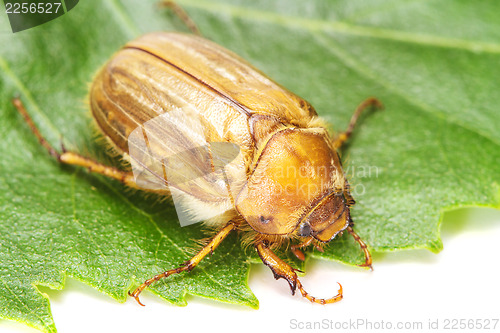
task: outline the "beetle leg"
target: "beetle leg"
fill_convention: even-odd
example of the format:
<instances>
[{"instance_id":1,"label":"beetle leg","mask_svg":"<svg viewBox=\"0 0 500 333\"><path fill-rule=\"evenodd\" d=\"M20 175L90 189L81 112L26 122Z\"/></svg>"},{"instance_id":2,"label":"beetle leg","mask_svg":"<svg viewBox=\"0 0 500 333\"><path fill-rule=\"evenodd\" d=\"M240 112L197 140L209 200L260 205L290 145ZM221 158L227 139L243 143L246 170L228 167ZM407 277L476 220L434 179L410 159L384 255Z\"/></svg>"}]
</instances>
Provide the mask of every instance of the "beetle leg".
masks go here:
<instances>
[{"instance_id":1,"label":"beetle leg","mask_svg":"<svg viewBox=\"0 0 500 333\"><path fill-rule=\"evenodd\" d=\"M289 284L291 289L292 295L294 295L297 287L303 296L313 303L324 304L334 303L339 301L343 298L342 287L339 283L340 288L337 295L328 299L322 299L313 297L306 292L297 276L296 272L297 270L293 268L282 260L263 242L258 242L255 246L263 263L270 268L274 275L275 279L284 278Z\"/></svg>"},{"instance_id":2,"label":"beetle leg","mask_svg":"<svg viewBox=\"0 0 500 333\"><path fill-rule=\"evenodd\" d=\"M159 3L160 5L165 7L169 7L176 16L190 29L192 33L196 35L201 36L201 34L197 26L193 20L188 15L183 8L173 1L164 0Z\"/></svg>"},{"instance_id":3,"label":"beetle leg","mask_svg":"<svg viewBox=\"0 0 500 333\"><path fill-rule=\"evenodd\" d=\"M349 138L352 134L356 123L359 117L364 110L370 107L373 107L381 109L383 108L383 104L377 99L372 96L361 103L356 109L350 121L347 129L343 132L338 134L336 138L333 141L333 146L337 149L341 147Z\"/></svg>"},{"instance_id":4,"label":"beetle leg","mask_svg":"<svg viewBox=\"0 0 500 333\"><path fill-rule=\"evenodd\" d=\"M370 253L365 242L356 234L352 228L352 226L348 226L346 229L353 237L359 244L364 253L365 257L365 263L358 266L364 267L368 267L372 270L373 270L372 265L372 258Z\"/></svg>"},{"instance_id":5,"label":"beetle leg","mask_svg":"<svg viewBox=\"0 0 500 333\"><path fill-rule=\"evenodd\" d=\"M305 260L305 256L303 252L300 250L299 249L303 247L307 247L313 241L313 237L309 237L303 242L299 244L293 245L290 247L291 251L299 260L303 261Z\"/></svg>"},{"instance_id":6,"label":"beetle leg","mask_svg":"<svg viewBox=\"0 0 500 333\"><path fill-rule=\"evenodd\" d=\"M140 305L144 306L139 299L139 294L146 288L153 283L163 278L165 278L173 274L177 274L186 271L191 271L206 255L211 254L215 249L226 237L230 232L236 228L236 224L231 221L223 228L211 239L209 243L202 248L197 254L188 261L179 267L174 269L168 270L153 277L147 280L134 290L132 293L128 292L129 295L134 298Z\"/></svg>"},{"instance_id":7,"label":"beetle leg","mask_svg":"<svg viewBox=\"0 0 500 333\"><path fill-rule=\"evenodd\" d=\"M343 191L343 193L347 206L351 207L352 206L357 202L355 200L350 193L350 185L346 179L345 181L345 185L342 191Z\"/></svg>"},{"instance_id":8,"label":"beetle leg","mask_svg":"<svg viewBox=\"0 0 500 333\"><path fill-rule=\"evenodd\" d=\"M91 171L117 180L128 186L137 188L133 173L124 171L98 162L74 152L67 152L63 145L61 154L51 146L48 141L44 138L28 113L22 102L19 98L15 98L11 101L18 111L23 117L26 122L43 147L47 150L52 157L56 158L59 162L71 165L76 165L84 167Z\"/></svg>"}]
</instances>

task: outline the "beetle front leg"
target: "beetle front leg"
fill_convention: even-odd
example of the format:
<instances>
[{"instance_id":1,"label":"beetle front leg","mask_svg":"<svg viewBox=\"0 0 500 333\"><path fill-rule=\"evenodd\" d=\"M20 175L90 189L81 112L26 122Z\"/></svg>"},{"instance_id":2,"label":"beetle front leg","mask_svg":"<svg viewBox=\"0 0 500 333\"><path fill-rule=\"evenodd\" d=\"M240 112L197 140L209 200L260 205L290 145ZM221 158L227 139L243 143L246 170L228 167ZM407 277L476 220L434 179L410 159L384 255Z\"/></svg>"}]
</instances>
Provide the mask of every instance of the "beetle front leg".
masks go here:
<instances>
[{"instance_id":1,"label":"beetle front leg","mask_svg":"<svg viewBox=\"0 0 500 333\"><path fill-rule=\"evenodd\" d=\"M293 268L281 259L263 242L258 242L255 246L260 257L264 264L270 268L274 275L275 279L283 278L287 281L291 289L292 295L294 295L297 287L303 296L313 303L324 304L334 303L339 301L343 298L342 287L339 282L340 287L337 295L331 298L327 299L316 298L310 295L306 292L297 276L296 272L297 270Z\"/></svg>"},{"instance_id":2,"label":"beetle front leg","mask_svg":"<svg viewBox=\"0 0 500 333\"><path fill-rule=\"evenodd\" d=\"M366 267L367 267L373 270L372 263L372 258L367 246L357 233L355 233L352 227L352 225L349 225L346 229L353 237L355 241L359 244L365 256L365 263L357 266Z\"/></svg>"}]
</instances>

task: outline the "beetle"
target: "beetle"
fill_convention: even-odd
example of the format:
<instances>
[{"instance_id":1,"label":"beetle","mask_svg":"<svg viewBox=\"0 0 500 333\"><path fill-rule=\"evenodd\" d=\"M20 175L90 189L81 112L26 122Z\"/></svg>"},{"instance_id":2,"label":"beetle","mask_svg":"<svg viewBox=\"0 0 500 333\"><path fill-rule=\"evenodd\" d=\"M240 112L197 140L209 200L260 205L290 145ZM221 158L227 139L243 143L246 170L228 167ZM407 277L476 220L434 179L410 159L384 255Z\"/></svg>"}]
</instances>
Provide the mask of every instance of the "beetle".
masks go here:
<instances>
[{"instance_id":1,"label":"beetle","mask_svg":"<svg viewBox=\"0 0 500 333\"><path fill-rule=\"evenodd\" d=\"M297 290L311 302L323 304L337 302L343 297L341 284L337 295L327 299L314 297L307 293L299 279L295 269L276 255L274 249L287 246L299 259L304 260L303 248L312 245L320 250L345 230L352 235L366 256L364 266L371 267L372 259L367 246L354 231L350 210L355 201L350 193L349 184L344 175L338 150L349 138L362 111L369 107L383 107L376 98L368 98L357 107L346 130L335 136L330 135L324 122L309 103L273 81L236 54L200 36L173 32L148 33L128 43L105 64L95 77L90 89L90 108L95 122L103 135L132 166L130 171L105 165L75 152L54 149L40 133L19 98L13 99L13 103L47 151L61 163L80 166L117 180L128 186L172 196L189 223L203 220L215 230L215 235L197 254L179 267L165 271L147 280L129 294L140 304L139 294L151 284L170 275L192 270L207 255L213 252L229 233L239 230L243 241L254 246L263 263L270 268L276 279L282 278L287 281L293 295Z\"/></svg>"}]
</instances>

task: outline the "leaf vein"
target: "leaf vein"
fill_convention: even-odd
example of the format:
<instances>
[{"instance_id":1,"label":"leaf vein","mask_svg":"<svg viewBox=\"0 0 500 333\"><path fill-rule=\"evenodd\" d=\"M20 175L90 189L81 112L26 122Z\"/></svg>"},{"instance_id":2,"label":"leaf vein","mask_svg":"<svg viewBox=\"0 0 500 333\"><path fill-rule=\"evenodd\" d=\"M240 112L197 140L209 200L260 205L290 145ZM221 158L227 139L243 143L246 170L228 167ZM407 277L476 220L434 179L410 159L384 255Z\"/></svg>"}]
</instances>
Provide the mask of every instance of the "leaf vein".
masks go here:
<instances>
[{"instance_id":1,"label":"leaf vein","mask_svg":"<svg viewBox=\"0 0 500 333\"><path fill-rule=\"evenodd\" d=\"M187 6L220 13L222 12L238 18L245 19L251 17L253 21L259 21L282 26L294 26L316 32L321 31L329 31L364 37L370 37L380 39L392 40L405 43L412 43L446 48L461 49L473 52L482 52L500 54L500 44L447 37L435 36L422 33L408 32L370 26L355 25L340 21L334 22L316 19L297 17L280 13L258 10L232 5L215 3L204 0L179 0L179 3Z\"/></svg>"},{"instance_id":2,"label":"leaf vein","mask_svg":"<svg viewBox=\"0 0 500 333\"><path fill-rule=\"evenodd\" d=\"M389 91L390 91L401 97L409 103L415 106L433 117L438 118L438 115L442 115L441 111L415 98L414 98L402 91L378 74L370 69L369 67L357 60L352 56L343 48L332 40L328 39L321 35L318 34L314 37L321 43L346 66L354 70L362 76L369 80L370 80L379 84ZM496 139L491 137L486 133L477 130L448 117L447 122L452 123L457 126L476 134L500 147L500 142L497 142Z\"/></svg>"},{"instance_id":3,"label":"leaf vein","mask_svg":"<svg viewBox=\"0 0 500 333\"><path fill-rule=\"evenodd\" d=\"M190 258L188 251L182 248L178 245L166 234L161 230L151 214L149 214L142 210L137 207L131 202L121 193L107 182L101 182L106 186L115 193L118 198L122 200L130 207L131 207L138 212L148 218L151 223L156 229L160 236L159 243L161 242L162 238L166 239L180 254ZM240 295L221 281L215 279L213 275L208 273L208 271L202 265L201 267L197 267L197 271L206 275L209 280L229 291L231 294ZM158 260L158 248L155 254L155 260Z\"/></svg>"},{"instance_id":4,"label":"leaf vein","mask_svg":"<svg viewBox=\"0 0 500 333\"><path fill-rule=\"evenodd\" d=\"M40 316L35 310L30 308L17 294L10 289L8 284L5 280L0 277L0 280L4 285L6 289L23 307L27 309L28 313L32 314L39 319L44 326L49 329L50 328L54 326L52 325L48 324L43 317ZM51 331L53 331L52 328Z\"/></svg>"}]
</instances>

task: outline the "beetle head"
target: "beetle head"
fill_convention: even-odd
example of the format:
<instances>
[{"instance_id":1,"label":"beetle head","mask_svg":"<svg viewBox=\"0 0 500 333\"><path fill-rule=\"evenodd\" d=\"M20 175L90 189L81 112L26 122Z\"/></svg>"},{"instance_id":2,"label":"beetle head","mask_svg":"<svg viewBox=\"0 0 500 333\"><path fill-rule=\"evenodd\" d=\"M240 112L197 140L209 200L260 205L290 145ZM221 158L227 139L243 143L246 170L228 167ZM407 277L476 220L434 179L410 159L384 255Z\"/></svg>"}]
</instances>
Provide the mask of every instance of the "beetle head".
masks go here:
<instances>
[{"instance_id":1,"label":"beetle head","mask_svg":"<svg viewBox=\"0 0 500 333\"><path fill-rule=\"evenodd\" d=\"M322 242L330 242L336 235L347 227L351 221L349 207L342 193L333 193L326 193L323 197L319 198L318 203L309 210L301 221L296 231L298 236L304 237L308 237L312 236L316 239Z\"/></svg>"}]
</instances>

